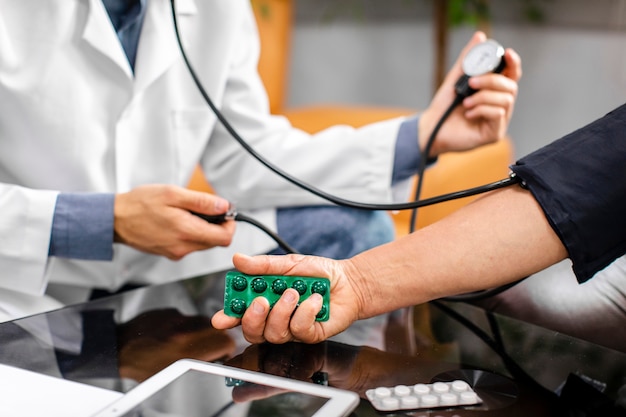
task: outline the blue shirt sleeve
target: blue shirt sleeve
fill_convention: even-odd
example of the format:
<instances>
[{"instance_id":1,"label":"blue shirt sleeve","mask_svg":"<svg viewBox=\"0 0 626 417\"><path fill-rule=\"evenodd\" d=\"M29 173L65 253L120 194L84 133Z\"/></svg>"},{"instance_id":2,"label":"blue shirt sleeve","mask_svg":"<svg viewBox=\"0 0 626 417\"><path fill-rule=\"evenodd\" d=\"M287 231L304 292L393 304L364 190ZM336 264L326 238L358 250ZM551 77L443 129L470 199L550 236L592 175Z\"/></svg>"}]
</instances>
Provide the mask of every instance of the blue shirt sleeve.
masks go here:
<instances>
[{"instance_id":1,"label":"blue shirt sleeve","mask_svg":"<svg viewBox=\"0 0 626 417\"><path fill-rule=\"evenodd\" d=\"M49 252L49 256L88 260L111 260L113 256L114 222L113 211L115 194L101 193L60 193L57 198L53 220Z\"/></svg>"},{"instance_id":2,"label":"blue shirt sleeve","mask_svg":"<svg viewBox=\"0 0 626 417\"><path fill-rule=\"evenodd\" d=\"M400 126L397 134L394 161L392 179L392 186L411 177L416 174L420 163L421 154L418 143L418 116L405 120Z\"/></svg>"}]
</instances>

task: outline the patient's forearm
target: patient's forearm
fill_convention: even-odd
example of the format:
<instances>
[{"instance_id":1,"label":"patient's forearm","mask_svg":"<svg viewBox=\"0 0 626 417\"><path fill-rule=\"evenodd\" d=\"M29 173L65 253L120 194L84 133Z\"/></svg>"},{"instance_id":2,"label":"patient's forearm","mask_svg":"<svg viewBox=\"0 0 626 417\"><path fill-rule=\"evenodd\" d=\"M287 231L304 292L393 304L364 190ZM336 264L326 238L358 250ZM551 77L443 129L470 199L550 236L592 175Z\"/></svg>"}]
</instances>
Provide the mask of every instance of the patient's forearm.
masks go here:
<instances>
[{"instance_id":1,"label":"patient's forearm","mask_svg":"<svg viewBox=\"0 0 626 417\"><path fill-rule=\"evenodd\" d=\"M399 307L416 304L445 296L496 287L516 280L543 269L567 257L567 252L529 191L514 187L496 191L479 199L444 219L395 242L364 252L348 261L354 269L349 268L365 284L361 287L365 294L366 303L362 311L368 317Z\"/></svg>"}]
</instances>

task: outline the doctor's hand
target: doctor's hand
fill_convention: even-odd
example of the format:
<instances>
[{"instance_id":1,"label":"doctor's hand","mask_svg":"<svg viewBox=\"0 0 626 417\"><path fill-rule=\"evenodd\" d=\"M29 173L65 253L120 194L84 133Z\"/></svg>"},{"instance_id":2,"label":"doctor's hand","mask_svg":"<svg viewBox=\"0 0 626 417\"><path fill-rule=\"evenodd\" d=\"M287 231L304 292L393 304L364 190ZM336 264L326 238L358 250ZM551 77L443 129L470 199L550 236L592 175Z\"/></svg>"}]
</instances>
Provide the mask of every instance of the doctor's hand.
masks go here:
<instances>
[{"instance_id":1,"label":"doctor's hand","mask_svg":"<svg viewBox=\"0 0 626 417\"><path fill-rule=\"evenodd\" d=\"M478 92L465 98L450 115L439 132L428 156L433 157L445 152L469 150L479 146L495 142L505 136L513 111L518 89L518 82L522 75L521 60L518 54L511 49L506 49L504 57L506 65L501 73L490 73L469 78L469 85ZM476 32L461 53L432 100L427 110L421 115L418 125L420 148L424 149L428 140L438 121L455 98L454 85L463 74L462 67L463 58L472 47L487 39L483 32Z\"/></svg>"},{"instance_id":2,"label":"doctor's hand","mask_svg":"<svg viewBox=\"0 0 626 417\"><path fill-rule=\"evenodd\" d=\"M220 224L212 224L191 213L191 211L208 215L217 215L227 213L230 202L217 196L170 185L144 185L125 193L116 195L114 207L114 221L115 241L126 244L143 252L164 256L172 260L178 260L192 252L219 246L227 246L231 243L235 228L235 222L231 220Z\"/></svg>"},{"instance_id":3,"label":"doctor's hand","mask_svg":"<svg viewBox=\"0 0 626 417\"><path fill-rule=\"evenodd\" d=\"M367 284L359 278L358 272L354 268L350 269L350 262L312 256L298 255L271 256L263 255L253 257L237 254L233 258L234 265L240 272L252 275L292 275L326 277L331 280L330 319L324 322L315 321L316 314L321 310L323 300L319 294L313 294L297 306L299 295L297 291L291 288L286 290L270 311L268 300L263 297L257 297L249 306L241 319L227 316L222 309L212 317L212 324L217 329L226 329L241 325L244 336L250 343L261 343L267 341L275 344L296 341L308 343L317 343L341 332L358 319L365 318L359 315L364 311L365 295L362 291L367 291Z\"/></svg>"}]
</instances>

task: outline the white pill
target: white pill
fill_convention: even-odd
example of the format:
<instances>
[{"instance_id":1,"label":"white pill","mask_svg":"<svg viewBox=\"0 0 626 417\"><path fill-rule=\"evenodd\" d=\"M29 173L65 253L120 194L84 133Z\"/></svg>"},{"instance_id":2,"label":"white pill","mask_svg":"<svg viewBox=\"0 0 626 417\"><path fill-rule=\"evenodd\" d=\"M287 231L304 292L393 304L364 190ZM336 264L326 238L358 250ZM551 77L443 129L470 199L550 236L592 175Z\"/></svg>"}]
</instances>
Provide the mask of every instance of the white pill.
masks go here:
<instances>
[{"instance_id":1,"label":"white pill","mask_svg":"<svg viewBox=\"0 0 626 417\"><path fill-rule=\"evenodd\" d=\"M386 398L391 396L391 392L392 393L390 389L385 387L379 387L375 389L375 396L378 398Z\"/></svg>"},{"instance_id":2,"label":"white pill","mask_svg":"<svg viewBox=\"0 0 626 417\"><path fill-rule=\"evenodd\" d=\"M422 406L426 407L432 407L438 405L439 401L438 397L434 395L431 394L427 394L421 397Z\"/></svg>"},{"instance_id":3,"label":"white pill","mask_svg":"<svg viewBox=\"0 0 626 417\"><path fill-rule=\"evenodd\" d=\"M409 396L405 396L401 398L401 403L403 408L417 408L419 402L417 397L411 395Z\"/></svg>"},{"instance_id":4,"label":"white pill","mask_svg":"<svg viewBox=\"0 0 626 417\"><path fill-rule=\"evenodd\" d=\"M430 388L428 385L424 384L416 384L413 388L414 392L419 395L423 395L426 394L430 392Z\"/></svg>"},{"instance_id":5,"label":"white pill","mask_svg":"<svg viewBox=\"0 0 626 417\"><path fill-rule=\"evenodd\" d=\"M437 393L444 393L449 391L449 387L448 384L441 382L435 382L433 385L433 391Z\"/></svg>"},{"instance_id":6,"label":"white pill","mask_svg":"<svg viewBox=\"0 0 626 417\"><path fill-rule=\"evenodd\" d=\"M387 409L398 409L399 405L399 400L395 397L393 397L383 398L382 403L383 407Z\"/></svg>"},{"instance_id":7,"label":"white pill","mask_svg":"<svg viewBox=\"0 0 626 417\"><path fill-rule=\"evenodd\" d=\"M460 380L445 382L437 382L429 384L419 383L412 386L400 385L392 387L380 387L367 390L365 394L375 409L386 412L400 410L408 410L435 409L439 407L454 407L472 405L481 403L481 399L467 382Z\"/></svg>"},{"instance_id":8,"label":"white pill","mask_svg":"<svg viewBox=\"0 0 626 417\"><path fill-rule=\"evenodd\" d=\"M458 399L457 395L450 393L444 393L440 396L441 404L444 405L457 405L458 403Z\"/></svg>"},{"instance_id":9,"label":"white pill","mask_svg":"<svg viewBox=\"0 0 626 417\"><path fill-rule=\"evenodd\" d=\"M452 388L453 390L458 392L465 391L469 389L469 385L467 382L460 380L456 380L452 382Z\"/></svg>"},{"instance_id":10,"label":"white pill","mask_svg":"<svg viewBox=\"0 0 626 417\"><path fill-rule=\"evenodd\" d=\"M467 391L469 392L465 392L461 393L460 398L461 396L460 402L463 404L473 404L477 402L478 398L477 394L476 393L472 391Z\"/></svg>"},{"instance_id":11,"label":"white pill","mask_svg":"<svg viewBox=\"0 0 626 417\"><path fill-rule=\"evenodd\" d=\"M410 394L411 392L410 388L404 385L399 385L395 387L394 388L394 394L398 396L405 396Z\"/></svg>"}]
</instances>

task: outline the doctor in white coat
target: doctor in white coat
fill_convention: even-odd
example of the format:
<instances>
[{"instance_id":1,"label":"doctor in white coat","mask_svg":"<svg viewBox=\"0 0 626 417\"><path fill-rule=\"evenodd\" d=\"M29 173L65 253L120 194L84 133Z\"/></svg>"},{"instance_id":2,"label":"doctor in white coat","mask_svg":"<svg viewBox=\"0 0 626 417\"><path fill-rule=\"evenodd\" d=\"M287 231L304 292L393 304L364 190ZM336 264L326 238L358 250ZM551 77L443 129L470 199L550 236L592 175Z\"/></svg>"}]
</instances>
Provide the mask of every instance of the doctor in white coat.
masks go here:
<instances>
[{"instance_id":1,"label":"doctor in white coat","mask_svg":"<svg viewBox=\"0 0 626 417\"><path fill-rule=\"evenodd\" d=\"M106 0L0 0L0 316L16 317L85 299L93 288L116 290L127 282L154 284L229 268L233 252L252 254L270 251L276 244L264 234L244 224L211 225L190 214L190 210L211 214L224 213L230 200L243 212L276 229L277 207L317 205L325 202L285 182L246 154L224 129L200 96L177 47L169 0L142 0L134 2ZM415 160L419 160L419 148L453 96L452 84L461 73L458 62L426 112L417 118L391 120L357 129L339 125L312 136L291 127L285 118L269 115L266 93L257 72L259 42L249 0L177 0L176 11L185 49L210 96L228 119L255 149L286 171L326 191L348 199L382 203L391 201L396 149L402 131L413 136ZM522 65L514 51L506 50L506 73L474 77L472 84L480 92L468 98L441 130L430 157L445 151L471 148L503 138L512 112ZM201 164L220 198L184 189L197 163ZM469 42L468 47L485 38L480 32Z\"/></svg>"}]
</instances>

